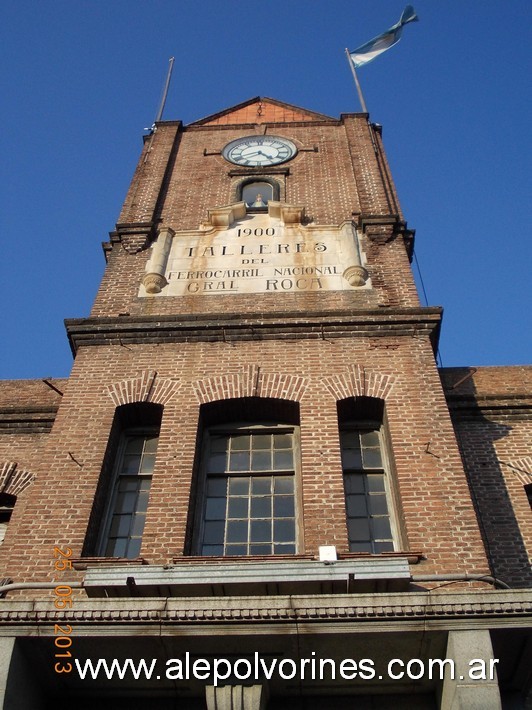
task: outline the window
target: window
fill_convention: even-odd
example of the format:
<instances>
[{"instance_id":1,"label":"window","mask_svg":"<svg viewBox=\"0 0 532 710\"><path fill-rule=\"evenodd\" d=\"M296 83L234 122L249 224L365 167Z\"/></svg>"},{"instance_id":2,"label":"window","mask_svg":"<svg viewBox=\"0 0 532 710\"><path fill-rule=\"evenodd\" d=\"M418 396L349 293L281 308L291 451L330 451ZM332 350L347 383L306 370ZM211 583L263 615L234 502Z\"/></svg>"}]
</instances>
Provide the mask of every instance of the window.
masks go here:
<instances>
[{"instance_id":1,"label":"window","mask_svg":"<svg viewBox=\"0 0 532 710\"><path fill-rule=\"evenodd\" d=\"M382 423L383 407L381 401L363 397L356 400L344 400L341 413L339 406L340 435L349 546L351 552L381 553L394 550L393 520L391 514L391 492L386 460L386 447L384 443L384 427ZM375 414L379 415L377 421L371 417Z\"/></svg>"},{"instance_id":2,"label":"window","mask_svg":"<svg viewBox=\"0 0 532 710\"><path fill-rule=\"evenodd\" d=\"M245 202L248 209L255 210L267 210L267 205L270 201L279 199L279 185L274 181L269 179L253 180L248 180L239 185L237 198Z\"/></svg>"},{"instance_id":3,"label":"window","mask_svg":"<svg viewBox=\"0 0 532 710\"><path fill-rule=\"evenodd\" d=\"M206 459L206 481L201 548L201 555L257 555L290 554L296 551L295 489L294 470L294 431L280 429L272 431L260 428L256 430L225 433L209 432Z\"/></svg>"},{"instance_id":4,"label":"window","mask_svg":"<svg viewBox=\"0 0 532 710\"><path fill-rule=\"evenodd\" d=\"M3 542L13 510L16 500L16 496L6 493L0 493L0 545Z\"/></svg>"},{"instance_id":5,"label":"window","mask_svg":"<svg viewBox=\"0 0 532 710\"><path fill-rule=\"evenodd\" d=\"M100 554L107 557L122 557L133 558L139 556L146 514L158 440L158 436L154 431L142 433L127 433L123 435L116 464L114 484L109 504L107 518L100 546Z\"/></svg>"},{"instance_id":6,"label":"window","mask_svg":"<svg viewBox=\"0 0 532 710\"><path fill-rule=\"evenodd\" d=\"M102 471L95 496L82 555L133 558L139 557L148 504L149 494L154 467L163 407L157 404L136 402L117 407L110 432L102 467Z\"/></svg>"}]
</instances>

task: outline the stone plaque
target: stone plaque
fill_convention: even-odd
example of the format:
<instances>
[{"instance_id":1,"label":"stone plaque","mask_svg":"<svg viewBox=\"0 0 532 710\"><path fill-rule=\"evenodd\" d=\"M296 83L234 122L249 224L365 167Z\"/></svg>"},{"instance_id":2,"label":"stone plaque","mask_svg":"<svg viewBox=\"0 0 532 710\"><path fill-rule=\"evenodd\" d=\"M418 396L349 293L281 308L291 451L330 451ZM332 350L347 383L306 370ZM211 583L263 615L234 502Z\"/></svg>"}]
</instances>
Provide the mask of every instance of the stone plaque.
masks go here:
<instances>
[{"instance_id":1,"label":"stone plaque","mask_svg":"<svg viewBox=\"0 0 532 710\"><path fill-rule=\"evenodd\" d=\"M174 233L163 229L155 245L139 295L179 296L225 294L281 293L286 292L345 290L367 285L367 274L363 267L356 234L352 223L346 223L339 227L303 226L299 220L289 224L283 217L287 216L286 208L276 216L272 208L268 213L242 214L229 214L230 225L213 225L214 219L200 231Z\"/></svg>"}]
</instances>

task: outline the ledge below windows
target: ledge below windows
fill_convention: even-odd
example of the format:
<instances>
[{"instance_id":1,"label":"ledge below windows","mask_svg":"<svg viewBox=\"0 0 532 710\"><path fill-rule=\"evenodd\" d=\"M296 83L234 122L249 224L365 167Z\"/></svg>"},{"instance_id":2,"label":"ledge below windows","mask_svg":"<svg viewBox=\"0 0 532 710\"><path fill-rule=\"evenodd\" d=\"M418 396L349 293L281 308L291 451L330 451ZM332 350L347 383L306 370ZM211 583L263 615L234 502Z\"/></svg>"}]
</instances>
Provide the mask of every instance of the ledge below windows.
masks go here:
<instances>
[{"instance_id":1,"label":"ledge below windows","mask_svg":"<svg viewBox=\"0 0 532 710\"><path fill-rule=\"evenodd\" d=\"M134 596L157 597L260 595L396 592L407 591L411 578L407 557L375 558L344 560L328 563L314 560L253 562L219 564L213 563L189 564L178 564L163 566L136 566L88 567L83 585L88 597L130 597Z\"/></svg>"}]
</instances>

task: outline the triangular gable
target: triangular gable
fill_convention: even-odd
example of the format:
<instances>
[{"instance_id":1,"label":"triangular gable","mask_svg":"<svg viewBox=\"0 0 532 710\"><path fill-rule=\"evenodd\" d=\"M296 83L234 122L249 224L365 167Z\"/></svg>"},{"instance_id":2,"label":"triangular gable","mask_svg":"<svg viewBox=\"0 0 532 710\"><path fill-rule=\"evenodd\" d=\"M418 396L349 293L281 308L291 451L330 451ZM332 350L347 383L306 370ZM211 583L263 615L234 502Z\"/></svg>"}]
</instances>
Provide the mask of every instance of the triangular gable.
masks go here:
<instances>
[{"instance_id":1,"label":"triangular gable","mask_svg":"<svg viewBox=\"0 0 532 710\"><path fill-rule=\"evenodd\" d=\"M235 125L246 124L275 123L321 121L337 120L332 117L269 98L265 97L255 97L247 101L189 124L193 126Z\"/></svg>"}]
</instances>

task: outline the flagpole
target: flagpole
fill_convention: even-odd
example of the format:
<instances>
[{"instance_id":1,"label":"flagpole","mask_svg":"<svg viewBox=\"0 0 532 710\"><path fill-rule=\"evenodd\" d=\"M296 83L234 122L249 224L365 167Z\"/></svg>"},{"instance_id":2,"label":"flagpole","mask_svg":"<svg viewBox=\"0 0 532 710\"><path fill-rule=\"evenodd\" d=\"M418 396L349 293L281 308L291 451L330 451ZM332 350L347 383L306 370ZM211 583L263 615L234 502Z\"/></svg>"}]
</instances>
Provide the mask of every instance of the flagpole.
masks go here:
<instances>
[{"instance_id":1,"label":"flagpole","mask_svg":"<svg viewBox=\"0 0 532 710\"><path fill-rule=\"evenodd\" d=\"M351 69L355 84L358 96L362 109L363 113L369 113L367 108L361 88L356 72L353 61L351 59L350 54L348 49L346 47L345 51L347 60Z\"/></svg>"}]
</instances>

